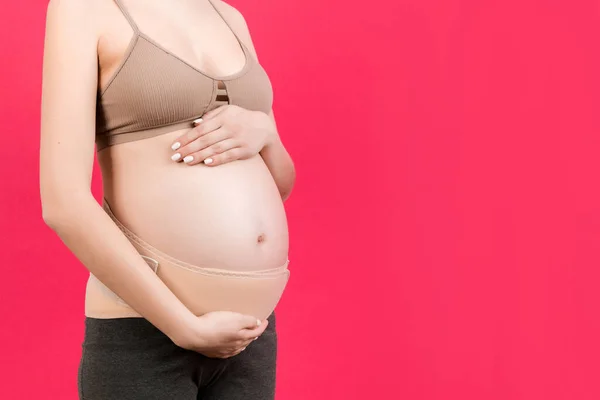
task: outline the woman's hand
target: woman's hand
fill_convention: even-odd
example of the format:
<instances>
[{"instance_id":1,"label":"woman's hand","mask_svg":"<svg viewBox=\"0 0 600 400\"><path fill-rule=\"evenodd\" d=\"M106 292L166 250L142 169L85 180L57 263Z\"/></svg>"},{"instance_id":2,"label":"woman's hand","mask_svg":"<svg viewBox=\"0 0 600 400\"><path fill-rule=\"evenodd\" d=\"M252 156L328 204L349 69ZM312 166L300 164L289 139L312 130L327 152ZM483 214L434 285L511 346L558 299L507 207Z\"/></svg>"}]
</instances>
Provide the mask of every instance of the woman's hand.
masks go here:
<instances>
[{"instance_id":1,"label":"woman's hand","mask_svg":"<svg viewBox=\"0 0 600 400\"><path fill-rule=\"evenodd\" d=\"M202 162L207 165L214 166L237 160L247 159L256 155L266 146L275 140L277 131L272 119L265 113L257 111L252 111L233 105L225 105L207 113L200 119L194 121L195 127L191 130L177 139L172 146L174 153L172 157L173 161L182 161L189 165L194 165Z\"/></svg>"},{"instance_id":2,"label":"woman's hand","mask_svg":"<svg viewBox=\"0 0 600 400\"><path fill-rule=\"evenodd\" d=\"M174 341L178 346L195 351L211 358L228 358L237 355L262 334L268 325L268 320L260 321L253 317L233 312L225 311L217 311L208 313L196 318L193 323L190 332L184 340Z\"/></svg>"}]
</instances>

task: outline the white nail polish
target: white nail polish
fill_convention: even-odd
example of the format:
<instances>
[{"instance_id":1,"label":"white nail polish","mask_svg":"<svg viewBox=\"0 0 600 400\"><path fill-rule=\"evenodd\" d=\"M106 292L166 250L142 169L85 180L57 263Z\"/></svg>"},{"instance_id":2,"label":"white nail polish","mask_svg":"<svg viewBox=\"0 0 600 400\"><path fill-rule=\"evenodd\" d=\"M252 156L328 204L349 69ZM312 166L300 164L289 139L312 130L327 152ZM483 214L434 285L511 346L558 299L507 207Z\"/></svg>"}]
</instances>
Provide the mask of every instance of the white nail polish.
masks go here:
<instances>
[{"instance_id":1,"label":"white nail polish","mask_svg":"<svg viewBox=\"0 0 600 400\"><path fill-rule=\"evenodd\" d=\"M203 122L203 119L201 118L199 118L193 121L194 124L199 124Z\"/></svg>"},{"instance_id":2,"label":"white nail polish","mask_svg":"<svg viewBox=\"0 0 600 400\"><path fill-rule=\"evenodd\" d=\"M174 161L176 161L180 159L181 158L181 154L179 153L174 154L171 158Z\"/></svg>"},{"instance_id":3,"label":"white nail polish","mask_svg":"<svg viewBox=\"0 0 600 400\"><path fill-rule=\"evenodd\" d=\"M171 148L173 149L171 150L176 150L180 148L181 144L178 142L177 142L173 144Z\"/></svg>"},{"instance_id":4,"label":"white nail polish","mask_svg":"<svg viewBox=\"0 0 600 400\"><path fill-rule=\"evenodd\" d=\"M186 163L190 163L189 162L193 161L194 157L190 155L188 156L187 156L182 160Z\"/></svg>"},{"instance_id":5,"label":"white nail polish","mask_svg":"<svg viewBox=\"0 0 600 400\"><path fill-rule=\"evenodd\" d=\"M206 164L210 164L214 161L213 160L212 158L208 158L204 160L204 163Z\"/></svg>"}]
</instances>

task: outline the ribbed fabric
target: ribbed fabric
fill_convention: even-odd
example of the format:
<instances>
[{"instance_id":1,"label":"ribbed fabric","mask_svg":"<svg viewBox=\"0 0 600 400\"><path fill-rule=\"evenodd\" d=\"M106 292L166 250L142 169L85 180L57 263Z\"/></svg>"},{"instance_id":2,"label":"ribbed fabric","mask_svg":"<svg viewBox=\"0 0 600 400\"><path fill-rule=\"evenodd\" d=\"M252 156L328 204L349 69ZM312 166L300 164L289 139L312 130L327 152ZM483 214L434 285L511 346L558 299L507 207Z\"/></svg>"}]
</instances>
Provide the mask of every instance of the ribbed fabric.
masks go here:
<instances>
[{"instance_id":1,"label":"ribbed fabric","mask_svg":"<svg viewBox=\"0 0 600 400\"><path fill-rule=\"evenodd\" d=\"M246 58L245 66L237 73L224 77L213 77L203 72L171 53L140 31L134 21L119 0L115 1L134 30L134 35L121 64L106 86L98 95L96 119L96 142L98 151L112 145L144 139L186 127L192 127L192 121L207 112L221 105L230 104L257 111L269 112L272 106L273 94L271 83L265 71L233 30ZM215 6L216 10L228 26L227 22Z\"/></svg>"}]
</instances>

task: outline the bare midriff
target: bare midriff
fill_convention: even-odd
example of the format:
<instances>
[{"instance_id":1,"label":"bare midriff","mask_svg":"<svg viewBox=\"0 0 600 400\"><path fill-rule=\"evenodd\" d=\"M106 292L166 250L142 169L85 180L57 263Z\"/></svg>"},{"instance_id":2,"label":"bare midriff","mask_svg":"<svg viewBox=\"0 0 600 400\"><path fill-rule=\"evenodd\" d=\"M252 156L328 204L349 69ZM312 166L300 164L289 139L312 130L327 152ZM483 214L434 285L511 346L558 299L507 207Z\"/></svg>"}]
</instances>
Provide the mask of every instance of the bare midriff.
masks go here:
<instances>
[{"instance_id":1,"label":"bare midriff","mask_svg":"<svg viewBox=\"0 0 600 400\"><path fill-rule=\"evenodd\" d=\"M120 144L102 150L97 154L102 173L104 197L118 220L132 232L155 248L175 259L196 266L244 273L272 269L284 265L288 259L288 227L283 202L272 175L260 155L244 160L239 160L212 167L201 163L192 166L171 160L171 144L186 131L181 130L146 139Z\"/></svg>"}]
</instances>

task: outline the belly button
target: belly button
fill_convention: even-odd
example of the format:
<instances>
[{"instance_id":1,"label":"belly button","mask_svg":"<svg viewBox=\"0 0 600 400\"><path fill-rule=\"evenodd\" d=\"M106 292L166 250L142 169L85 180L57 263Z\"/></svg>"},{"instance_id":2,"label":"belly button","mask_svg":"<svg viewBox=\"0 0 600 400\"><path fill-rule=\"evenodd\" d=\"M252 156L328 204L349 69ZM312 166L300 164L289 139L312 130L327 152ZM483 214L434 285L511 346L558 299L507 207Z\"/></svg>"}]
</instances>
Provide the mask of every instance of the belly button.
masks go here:
<instances>
[{"instance_id":1,"label":"belly button","mask_svg":"<svg viewBox=\"0 0 600 400\"><path fill-rule=\"evenodd\" d=\"M264 234L260 234L257 239L257 242L260 243L264 242L265 238L265 235Z\"/></svg>"}]
</instances>

